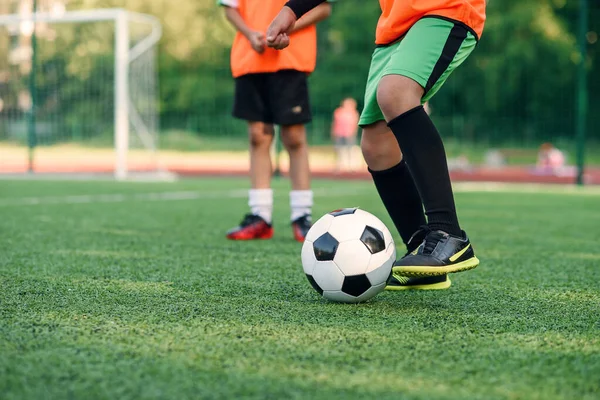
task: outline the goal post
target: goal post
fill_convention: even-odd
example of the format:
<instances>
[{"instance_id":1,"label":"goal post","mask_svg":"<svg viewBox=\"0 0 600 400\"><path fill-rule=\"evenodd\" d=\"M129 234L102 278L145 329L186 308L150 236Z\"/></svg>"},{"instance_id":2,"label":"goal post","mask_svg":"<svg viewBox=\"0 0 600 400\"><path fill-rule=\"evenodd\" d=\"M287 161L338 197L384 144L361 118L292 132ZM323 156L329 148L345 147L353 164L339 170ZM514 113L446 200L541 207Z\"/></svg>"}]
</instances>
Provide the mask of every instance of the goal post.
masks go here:
<instances>
[{"instance_id":1,"label":"goal post","mask_svg":"<svg viewBox=\"0 0 600 400\"><path fill-rule=\"evenodd\" d=\"M43 145L73 143L82 138L84 144L102 142L99 137L107 139L110 132L114 155L108 163L117 180L127 179L137 172L154 173L165 176L170 175L161 169L158 159L158 91L157 46L162 34L161 25L157 17L116 8L72 11L0 15L0 53L5 42L6 47L4 63L0 54L0 76L9 75L4 87L0 86L0 140L18 138L19 126L23 127L24 115L36 112L36 133L43 137L38 142ZM27 77L22 71L28 60L23 54L28 42L26 24L32 25L37 38L37 46L42 57L38 64L32 66L44 86L39 88L46 102L30 110L18 100L26 92L23 87ZM95 163L106 169L107 161L98 159ZM75 160L73 170L78 173ZM69 132L80 131L75 135Z\"/></svg>"},{"instance_id":2,"label":"goal post","mask_svg":"<svg viewBox=\"0 0 600 400\"><path fill-rule=\"evenodd\" d=\"M122 179L126 178L127 172L127 154L129 147L129 126L128 73L130 60L129 55L129 27L126 15L121 11L117 11L115 18L115 78L114 83L115 87L114 91L115 95L115 153L116 157L115 162L115 175L117 179Z\"/></svg>"}]
</instances>

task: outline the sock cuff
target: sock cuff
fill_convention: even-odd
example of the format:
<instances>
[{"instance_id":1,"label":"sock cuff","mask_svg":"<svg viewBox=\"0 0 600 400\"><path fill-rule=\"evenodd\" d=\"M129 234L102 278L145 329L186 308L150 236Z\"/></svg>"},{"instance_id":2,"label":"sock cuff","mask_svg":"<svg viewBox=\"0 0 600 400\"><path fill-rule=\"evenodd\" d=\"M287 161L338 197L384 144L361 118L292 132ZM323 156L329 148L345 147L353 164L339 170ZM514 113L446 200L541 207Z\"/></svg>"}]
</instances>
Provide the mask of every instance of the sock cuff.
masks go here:
<instances>
[{"instance_id":1,"label":"sock cuff","mask_svg":"<svg viewBox=\"0 0 600 400\"><path fill-rule=\"evenodd\" d=\"M271 206L273 203L273 189L249 189L249 200L248 204L250 207L259 206Z\"/></svg>"},{"instance_id":2,"label":"sock cuff","mask_svg":"<svg viewBox=\"0 0 600 400\"><path fill-rule=\"evenodd\" d=\"M313 190L291 190L290 193L290 203L291 207L311 207L313 204Z\"/></svg>"},{"instance_id":3,"label":"sock cuff","mask_svg":"<svg viewBox=\"0 0 600 400\"><path fill-rule=\"evenodd\" d=\"M400 121L412 115L421 111L426 114L424 107L420 105L403 113L389 121L387 125L391 128L393 124L394 125Z\"/></svg>"},{"instance_id":4,"label":"sock cuff","mask_svg":"<svg viewBox=\"0 0 600 400\"><path fill-rule=\"evenodd\" d=\"M368 168L369 173L374 176L381 176L389 174L391 174L403 171L406 167L406 163L404 159L402 159L398 164L388 169L384 170L377 171L373 170L370 168Z\"/></svg>"}]
</instances>

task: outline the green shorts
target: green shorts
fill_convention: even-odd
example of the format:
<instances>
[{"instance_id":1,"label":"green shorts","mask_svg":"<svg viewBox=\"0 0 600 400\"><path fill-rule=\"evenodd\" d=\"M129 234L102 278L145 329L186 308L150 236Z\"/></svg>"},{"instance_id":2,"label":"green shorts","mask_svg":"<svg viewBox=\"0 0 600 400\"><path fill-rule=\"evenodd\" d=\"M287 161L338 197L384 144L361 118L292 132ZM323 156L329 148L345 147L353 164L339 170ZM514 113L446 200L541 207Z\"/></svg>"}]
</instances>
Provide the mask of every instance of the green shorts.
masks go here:
<instances>
[{"instance_id":1,"label":"green shorts","mask_svg":"<svg viewBox=\"0 0 600 400\"><path fill-rule=\"evenodd\" d=\"M414 24L402 39L392 44L384 46L378 46L373 53L369 73L365 94L364 107L358 125L365 126L385 119L377 103L377 87L382 77L388 75L400 75L408 77L420 84L425 90L422 100L423 104L432 97L441 87L452 72L461 64L476 47L477 39L473 33L464 25L433 17L425 17Z\"/></svg>"}]
</instances>

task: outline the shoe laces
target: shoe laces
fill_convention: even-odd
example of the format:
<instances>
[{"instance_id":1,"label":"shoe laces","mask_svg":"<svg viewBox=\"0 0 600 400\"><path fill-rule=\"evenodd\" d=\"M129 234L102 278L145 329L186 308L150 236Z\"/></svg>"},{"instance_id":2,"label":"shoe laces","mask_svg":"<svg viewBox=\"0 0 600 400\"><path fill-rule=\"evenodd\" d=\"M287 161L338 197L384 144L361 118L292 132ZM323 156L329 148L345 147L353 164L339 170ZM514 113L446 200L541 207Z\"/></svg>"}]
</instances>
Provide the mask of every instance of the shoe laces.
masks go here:
<instances>
[{"instance_id":1,"label":"shoe laces","mask_svg":"<svg viewBox=\"0 0 600 400\"><path fill-rule=\"evenodd\" d=\"M410 238L407 243L407 255L411 253L419 247L423 242L427 236L432 230L426 225L422 225Z\"/></svg>"},{"instance_id":2,"label":"shoe laces","mask_svg":"<svg viewBox=\"0 0 600 400\"><path fill-rule=\"evenodd\" d=\"M439 242L443 239L447 237L446 233L442 231L430 231L426 237L424 242L422 254L432 254L436 247Z\"/></svg>"}]
</instances>

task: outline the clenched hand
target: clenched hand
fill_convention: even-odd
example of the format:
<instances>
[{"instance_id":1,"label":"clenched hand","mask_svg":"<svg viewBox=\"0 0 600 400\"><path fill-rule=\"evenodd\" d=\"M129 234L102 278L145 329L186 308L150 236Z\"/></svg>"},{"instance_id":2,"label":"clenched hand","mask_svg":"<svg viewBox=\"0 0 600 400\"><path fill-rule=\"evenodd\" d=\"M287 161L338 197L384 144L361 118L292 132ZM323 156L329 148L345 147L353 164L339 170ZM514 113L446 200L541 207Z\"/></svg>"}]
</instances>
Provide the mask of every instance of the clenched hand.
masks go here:
<instances>
[{"instance_id":1,"label":"clenched hand","mask_svg":"<svg viewBox=\"0 0 600 400\"><path fill-rule=\"evenodd\" d=\"M250 41L252 47L255 51L259 53L263 53L265 51L266 45L265 36L260 32L253 32L248 36L248 40Z\"/></svg>"},{"instance_id":2,"label":"clenched hand","mask_svg":"<svg viewBox=\"0 0 600 400\"><path fill-rule=\"evenodd\" d=\"M295 13L288 7L283 7L283 8L272 22L267 30L266 39L267 46L278 50L282 50L290 45L290 39L287 33L291 32L297 19Z\"/></svg>"}]
</instances>

